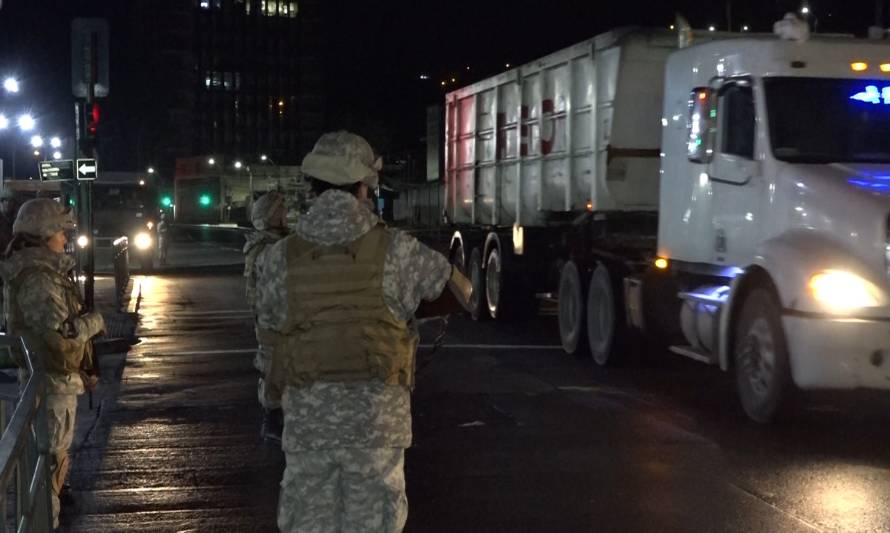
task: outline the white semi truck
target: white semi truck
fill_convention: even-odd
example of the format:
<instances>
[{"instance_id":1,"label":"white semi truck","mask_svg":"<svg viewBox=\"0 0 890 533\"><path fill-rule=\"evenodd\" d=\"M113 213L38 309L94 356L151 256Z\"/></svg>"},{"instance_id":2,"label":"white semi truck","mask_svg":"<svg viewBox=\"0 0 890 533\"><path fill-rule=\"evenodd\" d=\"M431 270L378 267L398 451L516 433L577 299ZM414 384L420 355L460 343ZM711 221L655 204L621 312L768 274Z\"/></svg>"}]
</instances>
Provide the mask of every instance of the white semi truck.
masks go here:
<instances>
[{"instance_id":1,"label":"white semi truck","mask_svg":"<svg viewBox=\"0 0 890 533\"><path fill-rule=\"evenodd\" d=\"M752 420L771 421L795 389L890 389L890 45L886 41L790 32L795 36L697 33L694 45L679 48L676 32L620 28L446 95L445 118L445 218L454 227L451 260L466 270L476 289L473 316L499 317L521 305L530 292L558 294L560 339L566 352L589 352L600 366L615 363L638 337L658 338L672 351L734 373L742 407Z\"/></svg>"}]
</instances>

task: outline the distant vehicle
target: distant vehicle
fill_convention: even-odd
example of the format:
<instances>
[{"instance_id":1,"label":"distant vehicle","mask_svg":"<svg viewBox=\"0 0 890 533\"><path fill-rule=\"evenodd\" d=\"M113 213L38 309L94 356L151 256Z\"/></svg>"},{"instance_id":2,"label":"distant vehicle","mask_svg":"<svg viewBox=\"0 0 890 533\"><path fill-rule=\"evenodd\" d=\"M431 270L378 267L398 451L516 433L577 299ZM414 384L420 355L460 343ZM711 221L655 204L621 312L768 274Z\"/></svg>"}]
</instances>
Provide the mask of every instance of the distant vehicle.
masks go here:
<instances>
[{"instance_id":1,"label":"distant vehicle","mask_svg":"<svg viewBox=\"0 0 890 533\"><path fill-rule=\"evenodd\" d=\"M558 293L560 335L564 351L590 353L598 365L613 365L641 336L662 342L674 352L735 373L736 391L749 418L764 423L775 416L794 389L890 389L890 151L884 134L890 127L890 46L884 41L813 35L786 19L782 35L695 34L696 44L678 49L678 34L660 30L623 29L612 31L445 95L445 216L454 229L450 259L468 272L476 291L473 316L502 318L526 292Z\"/></svg>"},{"instance_id":2,"label":"distant vehicle","mask_svg":"<svg viewBox=\"0 0 890 533\"><path fill-rule=\"evenodd\" d=\"M114 181L100 179L93 183L93 196L94 238L115 238L126 236L129 242L129 257L131 265L139 265L143 270L154 268L157 249L156 226L158 217L155 199L150 189L136 181Z\"/></svg>"}]
</instances>

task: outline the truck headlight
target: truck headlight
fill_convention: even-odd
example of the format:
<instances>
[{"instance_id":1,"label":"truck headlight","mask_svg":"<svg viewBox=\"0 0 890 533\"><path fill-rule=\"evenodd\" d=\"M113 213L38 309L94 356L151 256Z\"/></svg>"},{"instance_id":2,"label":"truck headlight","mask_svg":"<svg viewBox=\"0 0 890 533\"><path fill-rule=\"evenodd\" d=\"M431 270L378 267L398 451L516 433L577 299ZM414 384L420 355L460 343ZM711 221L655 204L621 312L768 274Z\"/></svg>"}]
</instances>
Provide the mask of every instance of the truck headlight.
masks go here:
<instances>
[{"instance_id":1,"label":"truck headlight","mask_svg":"<svg viewBox=\"0 0 890 533\"><path fill-rule=\"evenodd\" d=\"M871 282L851 272L840 270L827 270L814 274L810 279L808 285L810 292L815 300L832 312L841 312L861 308L883 306L886 298L882 290Z\"/></svg>"},{"instance_id":2,"label":"truck headlight","mask_svg":"<svg viewBox=\"0 0 890 533\"><path fill-rule=\"evenodd\" d=\"M134 243L137 249L142 250L146 250L151 247L152 243L152 237L148 233L144 232L140 232L135 236Z\"/></svg>"}]
</instances>

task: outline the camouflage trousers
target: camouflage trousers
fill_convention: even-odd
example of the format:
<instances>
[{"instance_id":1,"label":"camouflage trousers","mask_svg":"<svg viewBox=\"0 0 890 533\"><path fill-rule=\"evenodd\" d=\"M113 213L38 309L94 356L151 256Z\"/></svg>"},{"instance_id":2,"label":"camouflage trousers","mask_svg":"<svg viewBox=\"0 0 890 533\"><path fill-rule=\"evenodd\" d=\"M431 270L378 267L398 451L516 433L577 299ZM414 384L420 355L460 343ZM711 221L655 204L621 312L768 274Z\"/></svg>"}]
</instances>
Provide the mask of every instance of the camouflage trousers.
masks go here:
<instances>
[{"instance_id":1,"label":"camouflage trousers","mask_svg":"<svg viewBox=\"0 0 890 533\"><path fill-rule=\"evenodd\" d=\"M286 452L286 467L282 481L279 498L278 527L284 533L318 533L339 532L386 533L402 531L407 519L408 507L405 489L403 448L339 448L337 449L304 451L298 453Z\"/></svg>"},{"instance_id":2,"label":"camouflage trousers","mask_svg":"<svg viewBox=\"0 0 890 533\"><path fill-rule=\"evenodd\" d=\"M254 367L260 372L260 376L258 380L258 399L260 404L264 409L273 410L281 408L280 391L276 395L276 390L270 386L268 381L265 379L270 366L273 349L260 341L254 359Z\"/></svg>"},{"instance_id":3,"label":"camouflage trousers","mask_svg":"<svg viewBox=\"0 0 890 533\"><path fill-rule=\"evenodd\" d=\"M69 449L73 441L77 406L77 394L55 394L49 393L46 397L50 459L51 493L51 503L54 527L58 527L58 520L60 509L59 495L68 473L70 465L69 456Z\"/></svg>"}]
</instances>

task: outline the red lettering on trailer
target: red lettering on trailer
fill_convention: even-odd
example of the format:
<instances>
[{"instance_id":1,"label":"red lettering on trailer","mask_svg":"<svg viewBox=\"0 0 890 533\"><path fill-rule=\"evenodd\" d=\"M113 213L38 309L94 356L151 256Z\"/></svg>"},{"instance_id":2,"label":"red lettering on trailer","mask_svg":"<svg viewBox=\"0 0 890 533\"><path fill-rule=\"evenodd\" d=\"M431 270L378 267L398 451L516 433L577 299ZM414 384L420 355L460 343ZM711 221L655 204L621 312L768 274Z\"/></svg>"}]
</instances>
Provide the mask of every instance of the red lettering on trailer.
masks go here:
<instances>
[{"instance_id":1,"label":"red lettering on trailer","mask_svg":"<svg viewBox=\"0 0 890 533\"><path fill-rule=\"evenodd\" d=\"M544 99L542 103L541 134L540 135L541 151L542 155L546 155L552 152L554 136L554 124L552 116L554 111L554 103L552 99Z\"/></svg>"}]
</instances>

